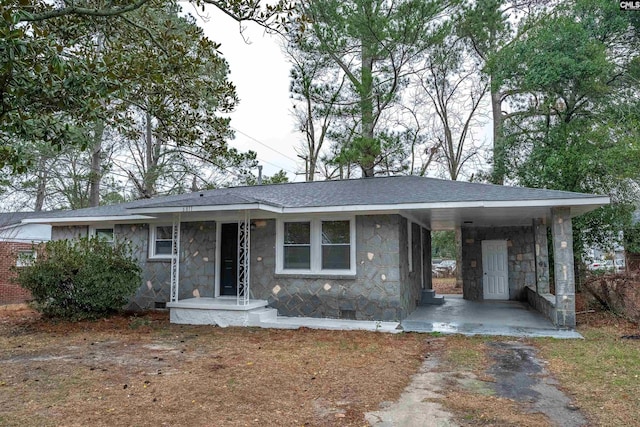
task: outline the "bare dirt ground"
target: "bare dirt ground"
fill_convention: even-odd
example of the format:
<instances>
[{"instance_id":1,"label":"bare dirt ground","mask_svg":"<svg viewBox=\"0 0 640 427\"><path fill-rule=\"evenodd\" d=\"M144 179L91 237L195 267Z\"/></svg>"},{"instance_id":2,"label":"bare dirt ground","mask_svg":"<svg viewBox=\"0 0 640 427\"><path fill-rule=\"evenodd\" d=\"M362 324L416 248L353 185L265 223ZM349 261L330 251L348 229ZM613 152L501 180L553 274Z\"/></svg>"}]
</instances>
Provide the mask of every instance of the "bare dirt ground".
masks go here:
<instances>
[{"instance_id":1,"label":"bare dirt ground","mask_svg":"<svg viewBox=\"0 0 640 427\"><path fill-rule=\"evenodd\" d=\"M175 425L210 426L280 425L285 426L364 425L364 412L378 407L379 403L396 399L420 364L429 345L422 335L302 330L270 330L246 328L223 328L169 325L167 313L153 313L140 317L119 317L91 322L46 322L29 310L0 311L0 426L40 426L57 425L80 426L132 425L143 426Z\"/></svg>"},{"instance_id":2,"label":"bare dirt ground","mask_svg":"<svg viewBox=\"0 0 640 427\"><path fill-rule=\"evenodd\" d=\"M637 384L640 373L640 340L621 339L638 333L638 326L604 312L579 314L579 328L586 340L515 340L511 338L446 336L308 330L276 330L170 325L167 312L155 312L140 316L120 316L105 320L73 323L44 321L30 309L0 310L0 426L117 426L121 425L222 426L364 426L384 419L384 411L402 409L408 393L410 412L414 405L434 404L440 425L499 426L604 425L623 426L640 425L640 395ZM378 424L398 426L433 425L409 416L406 423ZM514 388L508 384L515 376L522 379L518 394L510 395Z\"/></svg>"},{"instance_id":3,"label":"bare dirt ground","mask_svg":"<svg viewBox=\"0 0 640 427\"><path fill-rule=\"evenodd\" d=\"M450 277L438 278L434 277L432 280L432 285L437 295L450 294L462 294L464 289L456 287L456 277Z\"/></svg>"}]
</instances>

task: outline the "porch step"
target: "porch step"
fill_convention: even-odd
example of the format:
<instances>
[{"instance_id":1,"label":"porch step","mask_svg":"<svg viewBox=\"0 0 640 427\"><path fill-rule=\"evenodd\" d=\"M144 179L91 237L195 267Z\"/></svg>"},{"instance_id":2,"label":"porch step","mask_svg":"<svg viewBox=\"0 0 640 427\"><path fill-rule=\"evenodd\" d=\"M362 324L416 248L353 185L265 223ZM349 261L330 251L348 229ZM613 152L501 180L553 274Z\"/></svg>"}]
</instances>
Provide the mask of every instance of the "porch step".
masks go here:
<instances>
[{"instance_id":1,"label":"porch step","mask_svg":"<svg viewBox=\"0 0 640 427\"><path fill-rule=\"evenodd\" d=\"M261 326L262 324L269 323L277 321L278 313L277 309L267 307L259 309L255 309L248 312L248 326Z\"/></svg>"},{"instance_id":2,"label":"porch step","mask_svg":"<svg viewBox=\"0 0 640 427\"><path fill-rule=\"evenodd\" d=\"M420 305L442 305L445 301L444 296L436 296L435 290L431 289L424 289L421 296Z\"/></svg>"}]
</instances>

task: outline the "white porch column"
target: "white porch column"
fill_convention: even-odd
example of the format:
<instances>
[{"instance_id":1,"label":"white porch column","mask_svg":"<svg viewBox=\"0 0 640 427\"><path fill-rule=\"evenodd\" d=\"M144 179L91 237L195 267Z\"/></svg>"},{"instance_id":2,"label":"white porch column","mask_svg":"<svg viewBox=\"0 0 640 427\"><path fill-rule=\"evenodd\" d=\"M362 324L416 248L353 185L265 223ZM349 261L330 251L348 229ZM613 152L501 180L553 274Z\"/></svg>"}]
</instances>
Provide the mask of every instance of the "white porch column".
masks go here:
<instances>
[{"instance_id":1,"label":"white porch column","mask_svg":"<svg viewBox=\"0 0 640 427\"><path fill-rule=\"evenodd\" d=\"M171 289L170 298L171 302L177 302L179 293L179 264L180 242L180 221L181 217L180 214L173 216L172 232L171 273Z\"/></svg>"}]
</instances>

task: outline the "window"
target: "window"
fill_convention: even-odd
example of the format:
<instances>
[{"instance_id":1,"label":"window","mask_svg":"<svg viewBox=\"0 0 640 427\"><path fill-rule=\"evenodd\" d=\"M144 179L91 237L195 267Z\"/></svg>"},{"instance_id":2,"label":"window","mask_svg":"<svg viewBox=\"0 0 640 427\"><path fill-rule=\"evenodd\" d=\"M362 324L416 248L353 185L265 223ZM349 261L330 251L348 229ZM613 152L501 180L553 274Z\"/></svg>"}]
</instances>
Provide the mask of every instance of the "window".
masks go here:
<instances>
[{"instance_id":1,"label":"window","mask_svg":"<svg viewBox=\"0 0 640 427\"><path fill-rule=\"evenodd\" d=\"M277 231L278 236L276 273L288 274L302 273L315 274L355 274L355 219L333 219L329 220L315 219L307 219L305 220L279 221Z\"/></svg>"},{"instance_id":2,"label":"window","mask_svg":"<svg viewBox=\"0 0 640 427\"><path fill-rule=\"evenodd\" d=\"M170 225L151 225L150 230L150 258L170 258L172 251L172 241L173 227Z\"/></svg>"},{"instance_id":3,"label":"window","mask_svg":"<svg viewBox=\"0 0 640 427\"><path fill-rule=\"evenodd\" d=\"M284 225L284 243L283 247L284 263L283 262L284 269L309 270L311 267L311 246L310 242L311 226L311 222L286 222Z\"/></svg>"},{"instance_id":4,"label":"window","mask_svg":"<svg viewBox=\"0 0 640 427\"><path fill-rule=\"evenodd\" d=\"M322 221L322 270L346 270L350 268L350 221Z\"/></svg>"},{"instance_id":5,"label":"window","mask_svg":"<svg viewBox=\"0 0 640 427\"><path fill-rule=\"evenodd\" d=\"M113 228L94 228L93 231L92 235L93 235L99 239L102 240L112 243L113 243L114 239L114 232Z\"/></svg>"},{"instance_id":6,"label":"window","mask_svg":"<svg viewBox=\"0 0 640 427\"><path fill-rule=\"evenodd\" d=\"M34 250L18 250L17 253L16 267L24 267L33 265L37 255Z\"/></svg>"},{"instance_id":7,"label":"window","mask_svg":"<svg viewBox=\"0 0 640 427\"><path fill-rule=\"evenodd\" d=\"M89 226L89 237L94 237L107 242L113 245L114 239L114 228L111 226L103 226L99 227Z\"/></svg>"}]
</instances>

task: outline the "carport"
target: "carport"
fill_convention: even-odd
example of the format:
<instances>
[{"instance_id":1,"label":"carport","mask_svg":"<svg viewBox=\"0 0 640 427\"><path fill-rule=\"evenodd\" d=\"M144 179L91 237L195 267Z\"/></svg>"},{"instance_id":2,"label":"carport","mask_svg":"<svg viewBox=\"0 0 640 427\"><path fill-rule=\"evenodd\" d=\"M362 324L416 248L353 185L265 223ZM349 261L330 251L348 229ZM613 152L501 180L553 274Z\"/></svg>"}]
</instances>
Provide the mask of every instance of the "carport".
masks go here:
<instances>
[{"instance_id":1,"label":"carport","mask_svg":"<svg viewBox=\"0 0 640 427\"><path fill-rule=\"evenodd\" d=\"M526 302L514 301L475 301L463 299L462 295L445 295L445 304L420 306L400 323L404 332L418 332L472 335L490 335L524 337L583 338L580 334L572 330L566 330L558 329L550 320L530 306Z\"/></svg>"}]
</instances>

